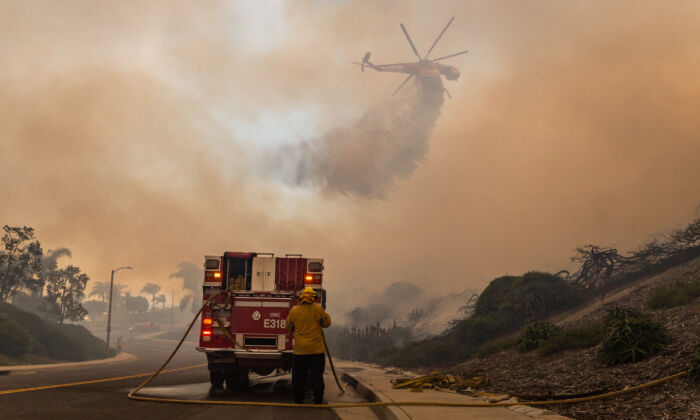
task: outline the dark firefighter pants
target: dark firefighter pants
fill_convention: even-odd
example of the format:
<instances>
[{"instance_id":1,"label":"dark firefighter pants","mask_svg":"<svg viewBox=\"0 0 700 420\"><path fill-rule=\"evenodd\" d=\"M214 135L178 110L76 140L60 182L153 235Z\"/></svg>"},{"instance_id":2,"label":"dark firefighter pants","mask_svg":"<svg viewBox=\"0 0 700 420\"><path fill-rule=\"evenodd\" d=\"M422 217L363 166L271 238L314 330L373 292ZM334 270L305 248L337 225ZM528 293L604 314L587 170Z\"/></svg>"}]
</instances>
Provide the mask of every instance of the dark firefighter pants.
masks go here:
<instances>
[{"instance_id":1,"label":"dark firefighter pants","mask_svg":"<svg viewBox=\"0 0 700 420\"><path fill-rule=\"evenodd\" d=\"M314 403L318 404L322 404L325 386L324 384L323 375L325 368L325 353L304 355L293 355L292 375L293 389L295 403L300 404L304 402L304 396L307 384L307 379L310 370L311 385L314 397Z\"/></svg>"}]
</instances>

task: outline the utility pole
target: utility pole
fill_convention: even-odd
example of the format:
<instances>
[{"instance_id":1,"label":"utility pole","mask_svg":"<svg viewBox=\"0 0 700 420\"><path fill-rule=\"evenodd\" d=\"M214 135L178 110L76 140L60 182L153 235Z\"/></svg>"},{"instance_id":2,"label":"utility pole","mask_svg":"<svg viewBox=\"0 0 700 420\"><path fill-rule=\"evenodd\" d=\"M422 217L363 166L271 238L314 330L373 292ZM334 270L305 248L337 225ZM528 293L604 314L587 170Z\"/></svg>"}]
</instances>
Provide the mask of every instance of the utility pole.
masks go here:
<instances>
[{"instance_id":1,"label":"utility pole","mask_svg":"<svg viewBox=\"0 0 700 420\"><path fill-rule=\"evenodd\" d=\"M121 267L111 270L110 287L109 297L108 314L107 332L106 347L109 353L109 348L111 328L111 315L112 305L113 289L113 285L114 273L122 269L128 269L130 270L134 268L128 266L124 267Z\"/></svg>"},{"instance_id":2,"label":"utility pole","mask_svg":"<svg viewBox=\"0 0 700 420\"><path fill-rule=\"evenodd\" d=\"M174 289L172 289L171 309L171 329L173 328L174 322L174 306L175 298Z\"/></svg>"}]
</instances>

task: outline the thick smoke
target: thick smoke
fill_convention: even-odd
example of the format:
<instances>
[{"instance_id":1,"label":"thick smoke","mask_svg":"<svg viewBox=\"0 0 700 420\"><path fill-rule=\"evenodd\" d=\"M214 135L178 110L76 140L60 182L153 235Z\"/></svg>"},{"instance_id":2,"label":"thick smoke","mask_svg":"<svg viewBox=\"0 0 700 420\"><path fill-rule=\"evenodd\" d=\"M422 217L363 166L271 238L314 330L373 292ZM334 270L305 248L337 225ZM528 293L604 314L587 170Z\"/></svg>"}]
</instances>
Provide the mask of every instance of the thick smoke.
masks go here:
<instances>
[{"instance_id":1,"label":"thick smoke","mask_svg":"<svg viewBox=\"0 0 700 420\"><path fill-rule=\"evenodd\" d=\"M403 88L400 93L365 113L359 120L347 126L336 129L326 135L297 146L289 146L283 149L282 155L297 160L290 165L282 163L282 167L291 167L293 180L298 183L320 185L325 191L359 195L374 198L383 198L396 181L409 178L426 155L431 132L439 116L443 100L443 89L441 81L434 79L420 79Z\"/></svg>"},{"instance_id":2,"label":"thick smoke","mask_svg":"<svg viewBox=\"0 0 700 420\"><path fill-rule=\"evenodd\" d=\"M410 327L415 337L420 338L438 334L448 328L451 321L465 317L467 313L463 309L476 290L466 290L462 292L436 296L430 296L421 288L411 283L405 282L397 282L390 285L382 292L365 297L361 303L346 314L339 314L339 324L355 328L361 328L378 323L385 328L395 324L401 326Z\"/></svg>"},{"instance_id":3,"label":"thick smoke","mask_svg":"<svg viewBox=\"0 0 700 420\"><path fill-rule=\"evenodd\" d=\"M137 271L119 272L119 281L134 286L139 277L164 285L181 260L201 264L202 255L230 250L297 252L325 258L331 313L349 312L358 301L396 281L409 281L435 293L483 287L494 276L536 269L558 271L579 244L595 242L628 249L647 239L647 234L675 227L696 209L700 187L699 109L700 103L699 2L619 1L593 5L586 1L378 2L289 2L268 7L275 13L261 13L256 2L241 5L214 1L206 8L193 1L153 1L138 10L127 2L0 2L0 77L0 223L34 226L45 249L66 246L74 252L72 261L97 281L108 281L111 268L131 264ZM400 136L378 139L345 121L368 110L383 109L411 94L413 81L404 87L403 98L387 99L402 75L360 71L349 63L370 48L380 62L407 62L412 53L397 23L405 22L420 51L426 51L447 19L457 18L436 48L435 56L470 48L470 58L449 61L463 72L458 82L445 82L454 99L443 106L426 155L425 144ZM286 188L248 170L258 145L272 155L280 145L260 141L254 131L231 131L241 122L289 132L277 117L289 110L319 110L313 123L322 134L306 141L307 160L280 161L293 186L302 181L326 190ZM387 200L361 199L385 195Z\"/></svg>"}]
</instances>

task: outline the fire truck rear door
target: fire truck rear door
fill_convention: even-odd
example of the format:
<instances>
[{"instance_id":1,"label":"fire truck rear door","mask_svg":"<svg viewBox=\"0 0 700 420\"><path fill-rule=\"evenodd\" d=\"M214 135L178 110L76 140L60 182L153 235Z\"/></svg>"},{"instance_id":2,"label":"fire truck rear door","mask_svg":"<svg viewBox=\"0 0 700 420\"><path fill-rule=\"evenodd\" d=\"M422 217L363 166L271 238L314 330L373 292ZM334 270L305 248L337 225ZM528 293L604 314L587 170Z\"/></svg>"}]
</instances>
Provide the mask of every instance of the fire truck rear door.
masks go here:
<instances>
[{"instance_id":1,"label":"fire truck rear door","mask_svg":"<svg viewBox=\"0 0 700 420\"><path fill-rule=\"evenodd\" d=\"M275 291L275 272L276 266L274 257L254 257L252 265L252 285L251 290L256 291Z\"/></svg>"}]
</instances>

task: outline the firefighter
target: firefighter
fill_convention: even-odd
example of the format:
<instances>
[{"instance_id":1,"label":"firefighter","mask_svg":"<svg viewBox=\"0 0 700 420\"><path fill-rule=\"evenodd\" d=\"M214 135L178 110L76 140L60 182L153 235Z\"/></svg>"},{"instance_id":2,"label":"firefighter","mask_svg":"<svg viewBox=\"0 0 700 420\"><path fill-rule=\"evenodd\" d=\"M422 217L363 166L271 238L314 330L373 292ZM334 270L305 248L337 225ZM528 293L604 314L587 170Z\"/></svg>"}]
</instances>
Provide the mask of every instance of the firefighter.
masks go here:
<instances>
[{"instance_id":1,"label":"firefighter","mask_svg":"<svg viewBox=\"0 0 700 420\"><path fill-rule=\"evenodd\" d=\"M321 328L328 328L331 323L330 317L321 306L315 303L317 294L312 287L306 287L299 296L299 304L293 307L287 318L287 326L294 334L294 350L292 370L293 391L295 403L299 404L303 403L308 371L311 371L311 382L315 404L323 404L324 386L323 376L325 365L324 342Z\"/></svg>"}]
</instances>

